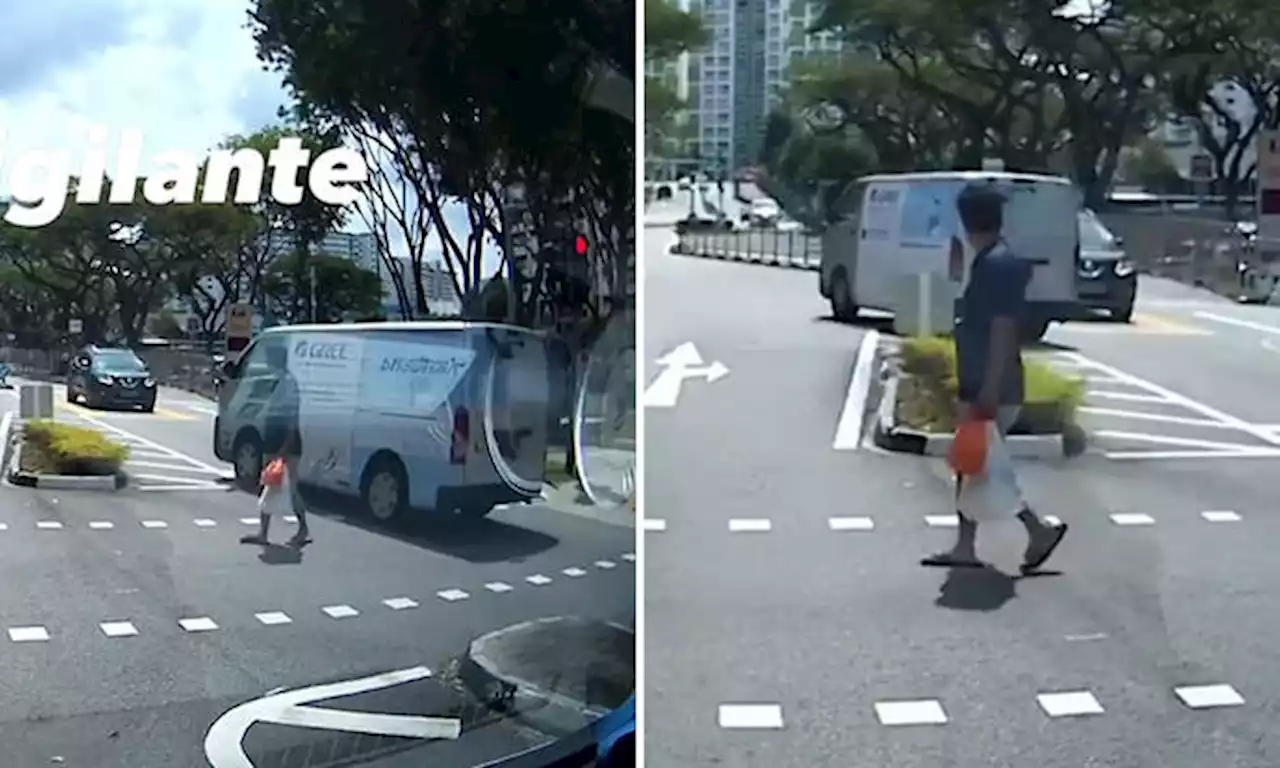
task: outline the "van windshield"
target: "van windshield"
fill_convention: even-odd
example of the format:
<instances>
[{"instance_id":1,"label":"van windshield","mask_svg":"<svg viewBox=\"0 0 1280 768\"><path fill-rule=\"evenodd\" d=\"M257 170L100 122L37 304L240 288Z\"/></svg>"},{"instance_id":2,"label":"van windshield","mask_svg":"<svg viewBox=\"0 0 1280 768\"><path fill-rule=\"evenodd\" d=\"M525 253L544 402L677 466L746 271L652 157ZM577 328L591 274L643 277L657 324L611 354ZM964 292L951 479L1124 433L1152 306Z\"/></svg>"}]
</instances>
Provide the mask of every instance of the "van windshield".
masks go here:
<instances>
[{"instance_id":1,"label":"van windshield","mask_svg":"<svg viewBox=\"0 0 1280 768\"><path fill-rule=\"evenodd\" d=\"M1114 235L1107 229L1092 211L1084 210L1079 213L1078 217L1080 245L1082 250L1104 251L1113 249L1115 245Z\"/></svg>"}]
</instances>

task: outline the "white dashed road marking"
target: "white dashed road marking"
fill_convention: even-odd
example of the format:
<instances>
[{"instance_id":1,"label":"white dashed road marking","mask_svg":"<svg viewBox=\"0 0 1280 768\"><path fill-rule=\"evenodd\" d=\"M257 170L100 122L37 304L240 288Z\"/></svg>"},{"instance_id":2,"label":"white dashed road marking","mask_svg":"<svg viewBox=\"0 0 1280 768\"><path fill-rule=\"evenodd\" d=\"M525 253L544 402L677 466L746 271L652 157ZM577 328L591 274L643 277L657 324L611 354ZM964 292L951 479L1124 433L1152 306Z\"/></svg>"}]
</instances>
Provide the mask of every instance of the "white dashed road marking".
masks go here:
<instances>
[{"instance_id":1,"label":"white dashed road marking","mask_svg":"<svg viewBox=\"0 0 1280 768\"><path fill-rule=\"evenodd\" d=\"M511 591L514 589L511 585L504 582L492 582L485 584L485 588L490 591L496 593L503 593Z\"/></svg>"},{"instance_id":2,"label":"white dashed road marking","mask_svg":"<svg viewBox=\"0 0 1280 768\"><path fill-rule=\"evenodd\" d=\"M1237 522L1242 519L1240 515L1234 511L1222 510L1209 510L1201 513L1202 518L1209 522Z\"/></svg>"},{"instance_id":3,"label":"white dashed road marking","mask_svg":"<svg viewBox=\"0 0 1280 768\"><path fill-rule=\"evenodd\" d=\"M1102 714L1104 710L1093 694L1087 691L1074 691L1070 692L1060 692L1038 694L1037 699L1044 712L1050 717L1058 717L1077 716L1093 714Z\"/></svg>"},{"instance_id":4,"label":"white dashed road marking","mask_svg":"<svg viewBox=\"0 0 1280 768\"><path fill-rule=\"evenodd\" d=\"M359 611L348 605L334 605L322 607L322 612L334 619L350 618L359 615Z\"/></svg>"},{"instance_id":5,"label":"white dashed road marking","mask_svg":"<svg viewBox=\"0 0 1280 768\"><path fill-rule=\"evenodd\" d=\"M1176 688L1175 693L1188 708L1197 709L1238 706L1243 705L1246 701L1232 686L1224 684L1211 684L1213 685L1190 686Z\"/></svg>"},{"instance_id":6,"label":"white dashed road marking","mask_svg":"<svg viewBox=\"0 0 1280 768\"><path fill-rule=\"evenodd\" d=\"M526 582L536 586L543 586L551 583L552 579L542 574L535 574L525 578Z\"/></svg>"},{"instance_id":7,"label":"white dashed road marking","mask_svg":"<svg viewBox=\"0 0 1280 768\"><path fill-rule=\"evenodd\" d=\"M437 592L438 597L449 602L455 602L460 600L464 600L470 597L470 594L460 589L449 589Z\"/></svg>"},{"instance_id":8,"label":"white dashed road marking","mask_svg":"<svg viewBox=\"0 0 1280 768\"><path fill-rule=\"evenodd\" d=\"M50 640L50 636L46 628L42 626L9 627L8 632L11 641L16 643L25 642L42 642Z\"/></svg>"},{"instance_id":9,"label":"white dashed road marking","mask_svg":"<svg viewBox=\"0 0 1280 768\"><path fill-rule=\"evenodd\" d=\"M393 610L404 610L418 607L420 605L415 601L406 597L396 597L387 599L383 601L384 605Z\"/></svg>"},{"instance_id":10,"label":"white dashed road marking","mask_svg":"<svg viewBox=\"0 0 1280 768\"><path fill-rule=\"evenodd\" d=\"M886 726L944 724L948 722L947 716L940 702L935 699L923 700L887 701L873 703L875 711L881 724Z\"/></svg>"},{"instance_id":11,"label":"white dashed road marking","mask_svg":"<svg viewBox=\"0 0 1280 768\"><path fill-rule=\"evenodd\" d=\"M277 611L272 612L255 613L255 618L262 624L268 626L282 625L292 623L292 619L287 614Z\"/></svg>"},{"instance_id":12,"label":"white dashed road marking","mask_svg":"<svg viewBox=\"0 0 1280 768\"><path fill-rule=\"evenodd\" d=\"M767 532L771 530L771 521L767 519L730 519L728 522L728 528L730 532Z\"/></svg>"},{"instance_id":13,"label":"white dashed road marking","mask_svg":"<svg viewBox=\"0 0 1280 768\"><path fill-rule=\"evenodd\" d=\"M733 704L729 705L720 705L718 713L718 723L721 728L730 729L781 729L783 725L782 708L775 704Z\"/></svg>"},{"instance_id":14,"label":"white dashed road marking","mask_svg":"<svg viewBox=\"0 0 1280 768\"><path fill-rule=\"evenodd\" d=\"M829 528L833 531L868 531L874 529L874 523L872 519L868 517L833 517L829 519Z\"/></svg>"},{"instance_id":15,"label":"white dashed road marking","mask_svg":"<svg viewBox=\"0 0 1280 768\"><path fill-rule=\"evenodd\" d=\"M218 626L211 618L207 617L182 618L178 622L181 628L189 632L204 632L217 630Z\"/></svg>"},{"instance_id":16,"label":"white dashed road marking","mask_svg":"<svg viewBox=\"0 0 1280 768\"><path fill-rule=\"evenodd\" d=\"M138 631L134 624L128 621L115 621L111 622L104 622L99 625L103 633L108 637L125 637L138 635Z\"/></svg>"},{"instance_id":17,"label":"white dashed road marking","mask_svg":"<svg viewBox=\"0 0 1280 768\"><path fill-rule=\"evenodd\" d=\"M1149 515L1138 513L1118 513L1110 515L1111 520L1118 526L1138 526L1153 525L1156 521Z\"/></svg>"},{"instance_id":18,"label":"white dashed road marking","mask_svg":"<svg viewBox=\"0 0 1280 768\"><path fill-rule=\"evenodd\" d=\"M646 518L643 520L644 531L658 532L665 531L667 527L666 521L662 519Z\"/></svg>"}]
</instances>

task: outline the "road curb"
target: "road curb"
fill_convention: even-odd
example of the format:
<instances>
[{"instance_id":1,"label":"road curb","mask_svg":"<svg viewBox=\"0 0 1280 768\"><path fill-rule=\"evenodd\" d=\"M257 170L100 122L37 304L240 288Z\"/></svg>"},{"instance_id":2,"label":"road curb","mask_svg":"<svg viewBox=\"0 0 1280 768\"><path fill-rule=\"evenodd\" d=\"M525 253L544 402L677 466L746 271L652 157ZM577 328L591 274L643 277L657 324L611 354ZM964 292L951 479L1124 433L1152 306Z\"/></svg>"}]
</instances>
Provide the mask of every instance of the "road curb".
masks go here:
<instances>
[{"instance_id":1,"label":"road curb","mask_svg":"<svg viewBox=\"0 0 1280 768\"><path fill-rule=\"evenodd\" d=\"M519 623L481 635L470 643L467 651L458 662L458 678L469 692L487 705L512 713L514 720L550 736L561 738L579 732L585 726L607 714L608 710L591 706L574 698L545 690L494 662L486 652L487 647L517 633L525 633L553 623L582 621L573 617L558 616ZM632 630L610 624L617 629L633 635Z\"/></svg>"},{"instance_id":2,"label":"road curb","mask_svg":"<svg viewBox=\"0 0 1280 768\"><path fill-rule=\"evenodd\" d=\"M954 433L929 433L903 426L896 422L896 403L899 375L891 372L884 384L884 390L879 406L873 439L875 445L888 451L945 458L954 439ZM1010 435L1006 440L1012 458L1023 460L1048 460L1074 457L1081 452L1064 433L1043 435Z\"/></svg>"}]
</instances>

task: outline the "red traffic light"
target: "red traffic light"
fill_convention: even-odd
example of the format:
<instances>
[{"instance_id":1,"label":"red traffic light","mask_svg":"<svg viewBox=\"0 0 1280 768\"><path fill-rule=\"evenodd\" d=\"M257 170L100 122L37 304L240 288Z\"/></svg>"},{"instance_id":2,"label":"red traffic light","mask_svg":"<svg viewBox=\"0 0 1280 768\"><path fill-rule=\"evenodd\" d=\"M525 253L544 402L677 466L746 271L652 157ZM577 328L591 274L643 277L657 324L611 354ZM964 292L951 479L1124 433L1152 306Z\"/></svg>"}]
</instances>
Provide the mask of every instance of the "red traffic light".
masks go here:
<instances>
[{"instance_id":1,"label":"red traffic light","mask_svg":"<svg viewBox=\"0 0 1280 768\"><path fill-rule=\"evenodd\" d=\"M588 251L588 241L583 235L577 235L575 239L575 243L574 245L575 251L578 256L586 256Z\"/></svg>"}]
</instances>

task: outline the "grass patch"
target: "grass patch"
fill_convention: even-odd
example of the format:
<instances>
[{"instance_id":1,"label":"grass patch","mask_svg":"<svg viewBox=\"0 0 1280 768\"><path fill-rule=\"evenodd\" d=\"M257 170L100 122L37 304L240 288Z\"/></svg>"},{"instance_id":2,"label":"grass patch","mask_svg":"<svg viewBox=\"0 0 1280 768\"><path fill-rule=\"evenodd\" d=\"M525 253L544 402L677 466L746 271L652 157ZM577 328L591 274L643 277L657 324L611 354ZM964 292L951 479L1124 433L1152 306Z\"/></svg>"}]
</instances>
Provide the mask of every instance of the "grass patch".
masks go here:
<instances>
[{"instance_id":1,"label":"grass patch","mask_svg":"<svg viewBox=\"0 0 1280 768\"><path fill-rule=\"evenodd\" d=\"M31 473L87 476L106 476L116 474L130 455L128 447L109 439L96 430L47 420L31 420L24 427L25 438L21 456L21 469Z\"/></svg>"},{"instance_id":2,"label":"grass patch","mask_svg":"<svg viewBox=\"0 0 1280 768\"><path fill-rule=\"evenodd\" d=\"M902 346L901 355L903 376L899 383L896 408L896 415L899 422L913 429L936 433L949 433L955 430L958 380L954 340L948 337L917 337L906 340ZM1067 425L1074 424L1076 410L1083 402L1085 387L1083 379L1065 376L1039 360L1024 360L1024 407L1018 423L1012 431L1016 433L1058 433Z\"/></svg>"},{"instance_id":3,"label":"grass patch","mask_svg":"<svg viewBox=\"0 0 1280 768\"><path fill-rule=\"evenodd\" d=\"M576 481L576 477L569 469L567 452L554 449L548 452L544 469L544 481L554 486Z\"/></svg>"}]
</instances>

